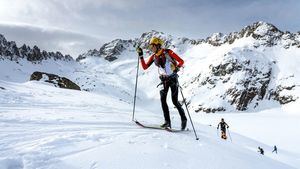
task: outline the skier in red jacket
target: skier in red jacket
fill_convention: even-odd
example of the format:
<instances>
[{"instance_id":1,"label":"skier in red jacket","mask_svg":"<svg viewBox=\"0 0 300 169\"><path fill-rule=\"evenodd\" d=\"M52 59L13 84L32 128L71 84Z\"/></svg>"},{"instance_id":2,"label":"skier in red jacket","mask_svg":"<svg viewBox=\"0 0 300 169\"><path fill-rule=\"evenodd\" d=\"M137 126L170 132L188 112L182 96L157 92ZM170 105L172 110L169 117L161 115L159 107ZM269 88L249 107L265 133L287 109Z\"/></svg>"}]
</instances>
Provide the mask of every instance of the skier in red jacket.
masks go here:
<instances>
[{"instance_id":1,"label":"skier in red jacket","mask_svg":"<svg viewBox=\"0 0 300 169\"><path fill-rule=\"evenodd\" d=\"M163 128L171 128L171 124L169 110L167 103L167 95L169 88L171 88L172 100L173 103L177 109L180 115L181 119L181 129L183 130L186 128L187 120L183 109L178 100L178 77L177 73L179 70L179 68L183 66L184 62L178 55L171 50L162 48L163 42L162 40L154 36L150 41L149 48L153 53L149 58L147 62L144 61L142 48L138 47L137 52L140 58L142 67L145 70L150 67L154 63L158 67L159 77L162 83L163 88L160 92L161 105L163 110L165 121L161 126Z\"/></svg>"}]
</instances>

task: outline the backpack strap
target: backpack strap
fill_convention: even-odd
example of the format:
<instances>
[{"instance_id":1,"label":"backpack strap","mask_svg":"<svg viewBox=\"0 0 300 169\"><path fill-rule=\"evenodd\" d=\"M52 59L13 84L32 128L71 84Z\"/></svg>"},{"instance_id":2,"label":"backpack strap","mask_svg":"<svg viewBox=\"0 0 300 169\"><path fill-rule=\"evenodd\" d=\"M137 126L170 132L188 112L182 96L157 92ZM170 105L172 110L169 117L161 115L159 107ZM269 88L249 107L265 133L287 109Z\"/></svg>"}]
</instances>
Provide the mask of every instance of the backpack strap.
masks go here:
<instances>
[{"instance_id":1,"label":"backpack strap","mask_svg":"<svg viewBox=\"0 0 300 169\"><path fill-rule=\"evenodd\" d=\"M169 53L170 49L164 49L164 54L166 58L167 59L171 61L172 63L176 65L176 60L169 55Z\"/></svg>"}]
</instances>

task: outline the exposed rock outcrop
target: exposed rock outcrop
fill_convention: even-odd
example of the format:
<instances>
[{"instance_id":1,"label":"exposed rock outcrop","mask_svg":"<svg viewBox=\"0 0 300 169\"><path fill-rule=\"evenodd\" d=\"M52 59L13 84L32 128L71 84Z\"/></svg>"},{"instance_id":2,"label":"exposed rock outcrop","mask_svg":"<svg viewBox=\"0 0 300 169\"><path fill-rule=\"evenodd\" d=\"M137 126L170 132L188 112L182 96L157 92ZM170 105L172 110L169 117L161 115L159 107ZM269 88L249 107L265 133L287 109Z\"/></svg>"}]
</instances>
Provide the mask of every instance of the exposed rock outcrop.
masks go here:
<instances>
[{"instance_id":1,"label":"exposed rock outcrop","mask_svg":"<svg viewBox=\"0 0 300 169\"><path fill-rule=\"evenodd\" d=\"M79 86L70 80L64 77L61 77L57 75L53 74L51 74L43 72L35 72L31 75L30 80L42 81L50 83L57 87L76 90L81 90Z\"/></svg>"}]
</instances>

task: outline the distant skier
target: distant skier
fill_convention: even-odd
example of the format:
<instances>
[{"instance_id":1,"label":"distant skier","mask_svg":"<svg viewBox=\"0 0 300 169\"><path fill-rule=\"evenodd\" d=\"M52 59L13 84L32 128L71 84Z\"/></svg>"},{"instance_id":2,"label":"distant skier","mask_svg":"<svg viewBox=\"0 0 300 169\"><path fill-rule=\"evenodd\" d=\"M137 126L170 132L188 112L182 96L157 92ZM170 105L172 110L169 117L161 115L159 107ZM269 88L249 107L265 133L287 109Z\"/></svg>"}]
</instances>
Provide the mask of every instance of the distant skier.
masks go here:
<instances>
[{"instance_id":1,"label":"distant skier","mask_svg":"<svg viewBox=\"0 0 300 169\"><path fill-rule=\"evenodd\" d=\"M226 128L229 128L229 125L225 122L223 118L222 118L220 123L218 124L217 128L218 130L220 126L221 132L221 138L226 140L227 138L226 132Z\"/></svg>"},{"instance_id":2,"label":"distant skier","mask_svg":"<svg viewBox=\"0 0 300 169\"><path fill-rule=\"evenodd\" d=\"M163 86L160 92L160 96L161 104L164 115L165 122L160 126L163 128L171 128L171 123L168 105L167 104L167 95L169 88L171 88L172 100L173 103L177 109L180 115L181 119L181 129L183 130L186 128L187 120L183 109L178 100L178 77L177 73L182 66L183 66L184 62L179 56L170 49L166 49L162 48L163 42L160 38L154 37L150 40L149 48L153 53L149 58L146 63L143 57L143 50L139 47L136 49L141 61L142 66L145 71L149 67L154 63L158 68L159 77Z\"/></svg>"},{"instance_id":3,"label":"distant skier","mask_svg":"<svg viewBox=\"0 0 300 169\"><path fill-rule=\"evenodd\" d=\"M275 144L272 152L273 153L274 151L277 155L277 146Z\"/></svg>"},{"instance_id":4,"label":"distant skier","mask_svg":"<svg viewBox=\"0 0 300 169\"><path fill-rule=\"evenodd\" d=\"M258 148L258 152L262 155L264 155L264 151L263 148L259 147Z\"/></svg>"}]
</instances>

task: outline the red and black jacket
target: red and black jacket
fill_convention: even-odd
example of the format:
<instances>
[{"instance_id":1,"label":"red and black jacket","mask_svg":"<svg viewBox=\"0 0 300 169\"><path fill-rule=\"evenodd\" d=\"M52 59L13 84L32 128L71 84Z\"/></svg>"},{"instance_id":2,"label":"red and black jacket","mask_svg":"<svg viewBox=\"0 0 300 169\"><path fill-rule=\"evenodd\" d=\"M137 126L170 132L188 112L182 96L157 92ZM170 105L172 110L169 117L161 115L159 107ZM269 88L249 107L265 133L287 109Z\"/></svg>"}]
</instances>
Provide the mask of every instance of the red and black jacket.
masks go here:
<instances>
[{"instance_id":1,"label":"red and black jacket","mask_svg":"<svg viewBox=\"0 0 300 169\"><path fill-rule=\"evenodd\" d=\"M147 62L142 58L141 59L141 64L144 70L145 70L151 66L154 61L156 65L157 66L161 66L163 67L165 63L167 55L170 56L170 57L173 61L174 66L179 68L183 66L184 62L179 56L170 49L162 49L161 51L155 54L151 55Z\"/></svg>"}]
</instances>

